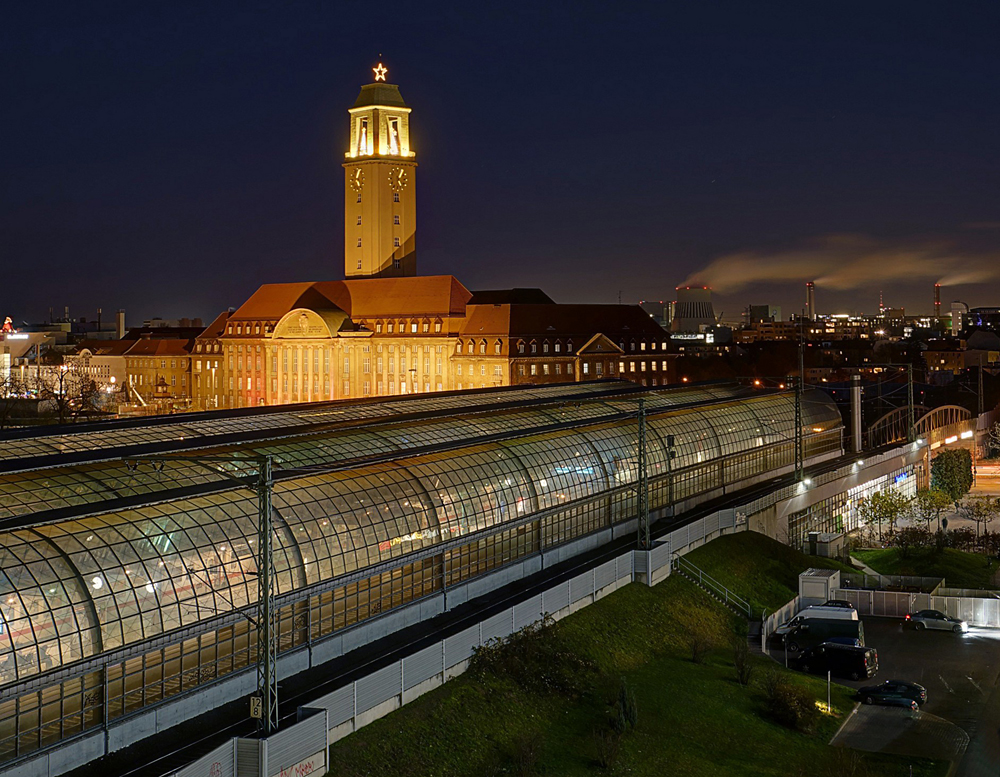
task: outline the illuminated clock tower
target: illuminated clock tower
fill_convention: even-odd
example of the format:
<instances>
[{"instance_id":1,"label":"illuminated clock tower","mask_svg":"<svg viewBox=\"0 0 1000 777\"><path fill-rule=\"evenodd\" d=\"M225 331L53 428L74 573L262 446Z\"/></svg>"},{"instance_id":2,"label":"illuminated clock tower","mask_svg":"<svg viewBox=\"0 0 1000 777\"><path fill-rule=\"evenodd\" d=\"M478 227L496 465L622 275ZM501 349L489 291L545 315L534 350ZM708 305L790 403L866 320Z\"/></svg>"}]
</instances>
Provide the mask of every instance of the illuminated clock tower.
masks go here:
<instances>
[{"instance_id":1,"label":"illuminated clock tower","mask_svg":"<svg viewBox=\"0 0 1000 777\"><path fill-rule=\"evenodd\" d=\"M349 111L351 123L350 148L345 155L345 274L347 278L368 277L416 276L415 226L415 155L410 146L409 120L410 108L404 103L397 86L385 82L386 69L380 63L374 70L374 82L363 86L355 103Z\"/></svg>"}]
</instances>

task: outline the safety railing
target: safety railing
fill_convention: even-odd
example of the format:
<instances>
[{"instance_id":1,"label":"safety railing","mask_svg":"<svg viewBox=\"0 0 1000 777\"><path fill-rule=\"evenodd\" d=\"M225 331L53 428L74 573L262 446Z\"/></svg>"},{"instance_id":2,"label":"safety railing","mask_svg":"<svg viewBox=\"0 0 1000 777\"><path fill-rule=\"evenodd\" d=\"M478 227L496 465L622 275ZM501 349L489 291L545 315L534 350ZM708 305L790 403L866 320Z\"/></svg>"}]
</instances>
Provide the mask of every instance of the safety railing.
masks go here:
<instances>
[{"instance_id":1,"label":"safety railing","mask_svg":"<svg viewBox=\"0 0 1000 777\"><path fill-rule=\"evenodd\" d=\"M727 606L742 613L749 619L753 619L753 607L748 601L729 589L717 580L709 575L684 557L676 554L673 559L673 569L687 577L715 596Z\"/></svg>"}]
</instances>

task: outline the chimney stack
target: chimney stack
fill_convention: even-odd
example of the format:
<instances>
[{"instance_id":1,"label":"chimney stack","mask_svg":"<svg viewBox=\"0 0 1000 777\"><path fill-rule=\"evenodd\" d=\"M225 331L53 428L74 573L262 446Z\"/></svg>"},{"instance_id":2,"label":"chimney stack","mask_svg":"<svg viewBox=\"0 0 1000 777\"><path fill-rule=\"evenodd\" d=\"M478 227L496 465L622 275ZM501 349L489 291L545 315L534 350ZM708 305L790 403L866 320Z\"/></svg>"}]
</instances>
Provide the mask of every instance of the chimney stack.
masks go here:
<instances>
[{"instance_id":1,"label":"chimney stack","mask_svg":"<svg viewBox=\"0 0 1000 777\"><path fill-rule=\"evenodd\" d=\"M119 309L116 314L116 335L119 340L123 339L126 333L125 316L125 312L123 309Z\"/></svg>"},{"instance_id":2,"label":"chimney stack","mask_svg":"<svg viewBox=\"0 0 1000 777\"><path fill-rule=\"evenodd\" d=\"M816 313L815 306L815 295L814 282L806 282L806 315L809 320L815 320Z\"/></svg>"},{"instance_id":3,"label":"chimney stack","mask_svg":"<svg viewBox=\"0 0 1000 777\"><path fill-rule=\"evenodd\" d=\"M935 283L934 288L934 313L935 319L940 318L941 312L941 283Z\"/></svg>"}]
</instances>

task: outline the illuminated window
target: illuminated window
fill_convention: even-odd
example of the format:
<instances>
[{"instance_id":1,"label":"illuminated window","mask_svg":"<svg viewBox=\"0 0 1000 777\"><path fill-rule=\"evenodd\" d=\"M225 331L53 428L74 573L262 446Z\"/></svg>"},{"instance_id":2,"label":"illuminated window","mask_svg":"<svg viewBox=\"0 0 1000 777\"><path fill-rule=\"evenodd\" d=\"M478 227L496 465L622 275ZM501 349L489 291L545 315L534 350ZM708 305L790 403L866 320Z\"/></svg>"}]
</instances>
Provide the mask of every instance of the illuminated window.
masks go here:
<instances>
[{"instance_id":1,"label":"illuminated window","mask_svg":"<svg viewBox=\"0 0 1000 777\"><path fill-rule=\"evenodd\" d=\"M497 340L494 347L495 351L495 354L500 355L502 352L502 345L501 341Z\"/></svg>"},{"instance_id":2,"label":"illuminated window","mask_svg":"<svg viewBox=\"0 0 1000 777\"><path fill-rule=\"evenodd\" d=\"M548 354L549 352L549 344L550 343L547 342L543 343L543 353Z\"/></svg>"},{"instance_id":3,"label":"illuminated window","mask_svg":"<svg viewBox=\"0 0 1000 777\"><path fill-rule=\"evenodd\" d=\"M537 375L537 365L531 363L530 368L530 374L533 376Z\"/></svg>"},{"instance_id":4,"label":"illuminated window","mask_svg":"<svg viewBox=\"0 0 1000 777\"><path fill-rule=\"evenodd\" d=\"M418 324L414 322L415 323L411 323L410 328L411 333L417 333L418 329Z\"/></svg>"},{"instance_id":5,"label":"illuminated window","mask_svg":"<svg viewBox=\"0 0 1000 777\"><path fill-rule=\"evenodd\" d=\"M390 334L394 332L394 323L388 323L387 326L387 333L391 333Z\"/></svg>"},{"instance_id":6,"label":"illuminated window","mask_svg":"<svg viewBox=\"0 0 1000 777\"><path fill-rule=\"evenodd\" d=\"M439 334L442 330L442 326L441 322L435 322L435 326L434 331Z\"/></svg>"},{"instance_id":7,"label":"illuminated window","mask_svg":"<svg viewBox=\"0 0 1000 777\"><path fill-rule=\"evenodd\" d=\"M554 352L556 353L560 353L561 351L561 343L557 342L554 345Z\"/></svg>"},{"instance_id":8,"label":"illuminated window","mask_svg":"<svg viewBox=\"0 0 1000 777\"><path fill-rule=\"evenodd\" d=\"M545 375L549 375L550 373L550 366L548 363L544 363L546 364L543 364L543 374Z\"/></svg>"},{"instance_id":9,"label":"illuminated window","mask_svg":"<svg viewBox=\"0 0 1000 777\"><path fill-rule=\"evenodd\" d=\"M398 119L389 119L388 128L389 153L393 155L397 155L400 153L399 148L399 132Z\"/></svg>"},{"instance_id":10,"label":"illuminated window","mask_svg":"<svg viewBox=\"0 0 1000 777\"><path fill-rule=\"evenodd\" d=\"M589 373L589 363L585 362L584 362L582 366L583 375L588 375Z\"/></svg>"}]
</instances>

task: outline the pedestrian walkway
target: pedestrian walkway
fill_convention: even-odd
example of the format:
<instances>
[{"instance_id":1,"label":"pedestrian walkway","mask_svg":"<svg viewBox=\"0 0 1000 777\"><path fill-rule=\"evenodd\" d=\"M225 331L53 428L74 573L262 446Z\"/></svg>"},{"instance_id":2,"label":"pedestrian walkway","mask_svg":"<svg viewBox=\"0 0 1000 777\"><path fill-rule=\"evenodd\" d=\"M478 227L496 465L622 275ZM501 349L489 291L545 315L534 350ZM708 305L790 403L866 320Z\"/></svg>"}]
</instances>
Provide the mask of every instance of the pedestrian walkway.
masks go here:
<instances>
[{"instance_id":1,"label":"pedestrian walkway","mask_svg":"<svg viewBox=\"0 0 1000 777\"><path fill-rule=\"evenodd\" d=\"M969 735L958 726L940 717L923 712L891 707L860 705L834 737L830 744L870 752L877 752L920 757L937 760L958 761L964 753L969 744Z\"/></svg>"}]
</instances>

